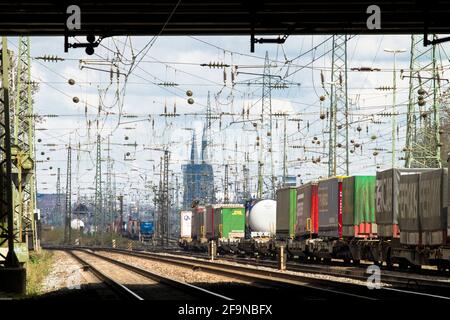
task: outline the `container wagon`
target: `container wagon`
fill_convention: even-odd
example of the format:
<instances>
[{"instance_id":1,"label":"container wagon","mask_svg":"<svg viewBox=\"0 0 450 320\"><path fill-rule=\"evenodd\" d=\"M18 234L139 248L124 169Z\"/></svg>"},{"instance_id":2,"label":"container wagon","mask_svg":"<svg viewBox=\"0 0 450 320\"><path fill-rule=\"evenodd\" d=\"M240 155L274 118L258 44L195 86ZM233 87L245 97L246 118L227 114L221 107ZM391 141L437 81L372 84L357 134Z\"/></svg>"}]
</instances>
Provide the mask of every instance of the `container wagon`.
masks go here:
<instances>
[{"instance_id":1,"label":"container wagon","mask_svg":"<svg viewBox=\"0 0 450 320\"><path fill-rule=\"evenodd\" d=\"M246 219L246 238L240 240L238 248L241 253L245 254L265 256L272 255L272 239L274 238L276 230L276 201L268 199L264 199L266 200L254 201L253 200L251 208L247 206Z\"/></svg>"}]
</instances>

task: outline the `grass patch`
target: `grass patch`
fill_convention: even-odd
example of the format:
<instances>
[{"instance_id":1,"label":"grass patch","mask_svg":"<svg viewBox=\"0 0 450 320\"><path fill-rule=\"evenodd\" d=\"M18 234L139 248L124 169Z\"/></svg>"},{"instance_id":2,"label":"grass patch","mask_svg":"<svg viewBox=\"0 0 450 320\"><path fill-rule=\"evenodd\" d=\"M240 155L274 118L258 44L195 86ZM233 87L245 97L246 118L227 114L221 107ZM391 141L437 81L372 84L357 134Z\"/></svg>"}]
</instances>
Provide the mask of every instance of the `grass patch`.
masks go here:
<instances>
[{"instance_id":1,"label":"grass patch","mask_svg":"<svg viewBox=\"0 0 450 320\"><path fill-rule=\"evenodd\" d=\"M27 273L26 280L27 285L26 294L27 296L31 296L40 295L42 288L42 283L46 276L50 273L53 260L53 252L45 250L41 250L40 252L31 252L29 260L26 264Z\"/></svg>"}]
</instances>

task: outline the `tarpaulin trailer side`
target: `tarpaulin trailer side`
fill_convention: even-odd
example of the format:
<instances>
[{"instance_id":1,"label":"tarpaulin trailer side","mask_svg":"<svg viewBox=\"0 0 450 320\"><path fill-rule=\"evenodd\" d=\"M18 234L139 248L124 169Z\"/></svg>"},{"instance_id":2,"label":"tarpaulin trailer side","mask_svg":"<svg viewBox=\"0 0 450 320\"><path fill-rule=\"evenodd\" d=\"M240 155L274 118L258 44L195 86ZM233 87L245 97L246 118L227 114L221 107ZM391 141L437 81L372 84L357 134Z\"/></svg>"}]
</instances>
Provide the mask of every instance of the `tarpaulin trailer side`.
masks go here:
<instances>
[{"instance_id":1,"label":"tarpaulin trailer side","mask_svg":"<svg viewBox=\"0 0 450 320\"><path fill-rule=\"evenodd\" d=\"M205 212L205 208L203 207L194 207L193 210L191 230L192 230L192 239L200 240L201 238L205 238L204 227L204 222L205 218L204 216Z\"/></svg>"},{"instance_id":2,"label":"tarpaulin trailer side","mask_svg":"<svg viewBox=\"0 0 450 320\"><path fill-rule=\"evenodd\" d=\"M382 238L400 238L400 231L398 225L398 197L400 176L403 174L419 173L429 171L434 169L411 168L413 169L395 168L377 172L376 177L376 208L375 215L376 219L378 236Z\"/></svg>"},{"instance_id":3,"label":"tarpaulin trailer side","mask_svg":"<svg viewBox=\"0 0 450 320\"><path fill-rule=\"evenodd\" d=\"M318 188L318 196L319 208L318 221L319 227L318 233L319 237L336 238L342 238L342 182L343 178L334 177L328 179L319 181Z\"/></svg>"},{"instance_id":4,"label":"tarpaulin trailer side","mask_svg":"<svg viewBox=\"0 0 450 320\"><path fill-rule=\"evenodd\" d=\"M297 191L296 187L289 187L285 188L277 189L276 231L277 237L282 240L295 237L295 226L297 218Z\"/></svg>"},{"instance_id":5,"label":"tarpaulin trailer side","mask_svg":"<svg viewBox=\"0 0 450 320\"><path fill-rule=\"evenodd\" d=\"M204 222L205 237L209 240L211 240L214 236L215 230L214 232L215 226L215 220L214 222L215 213L214 213L216 206L214 205L206 205L205 212L205 224Z\"/></svg>"},{"instance_id":6,"label":"tarpaulin trailer side","mask_svg":"<svg viewBox=\"0 0 450 320\"><path fill-rule=\"evenodd\" d=\"M309 182L309 183L302 185L297 188L297 221L295 230L295 235L298 237L303 237L318 233L318 187L317 182Z\"/></svg>"},{"instance_id":7,"label":"tarpaulin trailer side","mask_svg":"<svg viewBox=\"0 0 450 320\"><path fill-rule=\"evenodd\" d=\"M377 231L377 226L375 220L375 188L376 180L375 176L352 176L342 180L342 208L343 230L343 237L367 237L376 235Z\"/></svg>"},{"instance_id":8,"label":"tarpaulin trailer side","mask_svg":"<svg viewBox=\"0 0 450 320\"><path fill-rule=\"evenodd\" d=\"M419 210L419 178L420 174L416 173L411 174L406 174L400 175L400 179L398 185L398 197L397 201L398 205L398 224L400 231L400 243L408 245L420 245L420 233Z\"/></svg>"},{"instance_id":9,"label":"tarpaulin trailer side","mask_svg":"<svg viewBox=\"0 0 450 320\"><path fill-rule=\"evenodd\" d=\"M422 245L431 246L435 246L444 245L448 243L447 239L448 235L447 231L448 225L448 169L436 169L432 171L421 173L419 179L419 216L421 231L420 229L421 235ZM402 228L400 232L404 232Z\"/></svg>"}]
</instances>

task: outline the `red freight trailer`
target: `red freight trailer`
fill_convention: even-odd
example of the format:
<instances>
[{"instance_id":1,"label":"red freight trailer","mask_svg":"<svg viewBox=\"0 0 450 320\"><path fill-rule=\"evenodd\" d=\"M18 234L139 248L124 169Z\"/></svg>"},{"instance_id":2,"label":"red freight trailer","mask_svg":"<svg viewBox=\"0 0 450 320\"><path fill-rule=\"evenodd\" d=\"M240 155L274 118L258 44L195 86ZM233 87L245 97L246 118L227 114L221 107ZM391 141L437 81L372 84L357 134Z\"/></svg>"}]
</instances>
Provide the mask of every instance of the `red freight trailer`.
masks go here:
<instances>
[{"instance_id":1,"label":"red freight trailer","mask_svg":"<svg viewBox=\"0 0 450 320\"><path fill-rule=\"evenodd\" d=\"M205 217L204 219L205 209L204 207L195 207L192 211L192 215L191 234L193 239L195 240L199 240L205 237L204 230L204 226L203 228Z\"/></svg>"},{"instance_id":2,"label":"red freight trailer","mask_svg":"<svg viewBox=\"0 0 450 320\"><path fill-rule=\"evenodd\" d=\"M297 190L297 215L296 236L301 238L307 236L311 236L318 233L318 187L317 182L310 182L301 186Z\"/></svg>"},{"instance_id":3,"label":"red freight trailer","mask_svg":"<svg viewBox=\"0 0 450 320\"><path fill-rule=\"evenodd\" d=\"M214 238L215 230L215 226L214 219L215 215L214 212L216 208L212 205L207 205L205 210L205 230L206 238L210 240Z\"/></svg>"}]
</instances>

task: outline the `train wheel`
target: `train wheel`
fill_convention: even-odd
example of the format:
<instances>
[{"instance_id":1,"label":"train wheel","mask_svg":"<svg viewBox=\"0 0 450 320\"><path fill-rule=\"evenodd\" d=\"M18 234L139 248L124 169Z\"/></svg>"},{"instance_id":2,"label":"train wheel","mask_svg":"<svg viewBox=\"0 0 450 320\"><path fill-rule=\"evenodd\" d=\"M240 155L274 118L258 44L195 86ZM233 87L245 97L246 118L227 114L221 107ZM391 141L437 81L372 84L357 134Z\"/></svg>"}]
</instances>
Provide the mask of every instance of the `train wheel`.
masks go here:
<instances>
[{"instance_id":1,"label":"train wheel","mask_svg":"<svg viewBox=\"0 0 450 320\"><path fill-rule=\"evenodd\" d=\"M401 260L398 264L400 269L408 269L408 265L405 261Z\"/></svg>"},{"instance_id":2,"label":"train wheel","mask_svg":"<svg viewBox=\"0 0 450 320\"><path fill-rule=\"evenodd\" d=\"M422 269L421 265L411 265L411 269L415 271L420 271Z\"/></svg>"}]
</instances>

